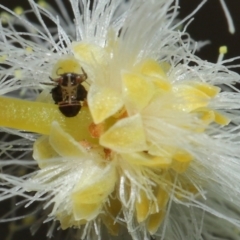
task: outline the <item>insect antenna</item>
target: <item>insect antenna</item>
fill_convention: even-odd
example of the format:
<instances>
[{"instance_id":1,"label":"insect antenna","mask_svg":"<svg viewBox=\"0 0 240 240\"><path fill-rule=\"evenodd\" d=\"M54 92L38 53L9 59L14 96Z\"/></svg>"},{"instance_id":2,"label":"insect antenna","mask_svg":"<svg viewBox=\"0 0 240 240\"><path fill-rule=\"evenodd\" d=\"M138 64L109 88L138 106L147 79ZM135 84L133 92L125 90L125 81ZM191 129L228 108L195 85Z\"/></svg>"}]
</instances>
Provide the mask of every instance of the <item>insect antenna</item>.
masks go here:
<instances>
[{"instance_id":1,"label":"insect antenna","mask_svg":"<svg viewBox=\"0 0 240 240\"><path fill-rule=\"evenodd\" d=\"M53 83L49 82L40 82L40 84L48 85L53 86L57 86L58 84L54 79L49 76L49 78L52 82Z\"/></svg>"},{"instance_id":2,"label":"insect antenna","mask_svg":"<svg viewBox=\"0 0 240 240\"><path fill-rule=\"evenodd\" d=\"M86 80L88 78L87 74L83 68L81 66L82 73L84 74L80 74L81 78L82 78L82 82Z\"/></svg>"}]
</instances>

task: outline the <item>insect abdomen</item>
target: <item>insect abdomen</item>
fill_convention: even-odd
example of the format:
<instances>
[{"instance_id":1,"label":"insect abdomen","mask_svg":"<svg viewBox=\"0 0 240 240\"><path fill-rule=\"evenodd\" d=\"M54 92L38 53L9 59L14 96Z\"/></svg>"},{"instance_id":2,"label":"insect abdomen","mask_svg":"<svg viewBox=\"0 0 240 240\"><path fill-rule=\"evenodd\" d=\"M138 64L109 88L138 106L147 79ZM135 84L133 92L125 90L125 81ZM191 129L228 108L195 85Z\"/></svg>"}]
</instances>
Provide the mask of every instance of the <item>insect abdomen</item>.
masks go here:
<instances>
[{"instance_id":1,"label":"insect abdomen","mask_svg":"<svg viewBox=\"0 0 240 240\"><path fill-rule=\"evenodd\" d=\"M59 104L59 109L64 116L68 117L72 117L76 116L79 112L81 108L81 104L80 103L76 101L77 102L72 102L71 104L67 103L63 103L63 102Z\"/></svg>"}]
</instances>

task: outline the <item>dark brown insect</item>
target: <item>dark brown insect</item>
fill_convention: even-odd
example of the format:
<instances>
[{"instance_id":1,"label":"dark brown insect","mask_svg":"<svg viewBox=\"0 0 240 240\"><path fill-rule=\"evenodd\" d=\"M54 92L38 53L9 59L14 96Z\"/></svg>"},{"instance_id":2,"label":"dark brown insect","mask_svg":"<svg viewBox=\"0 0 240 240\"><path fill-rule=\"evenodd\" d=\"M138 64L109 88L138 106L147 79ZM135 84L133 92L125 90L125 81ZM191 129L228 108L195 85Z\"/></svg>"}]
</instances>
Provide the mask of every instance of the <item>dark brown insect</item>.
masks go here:
<instances>
[{"instance_id":1,"label":"dark brown insect","mask_svg":"<svg viewBox=\"0 0 240 240\"><path fill-rule=\"evenodd\" d=\"M56 86L51 90L52 97L56 105L57 103L61 112L61 113L67 117L73 117L77 115L81 109L81 105L80 101L84 101L86 99L87 95L87 91L81 83L87 79L87 75L85 71L82 69L83 74L78 74L70 72L65 73L63 74L59 74L59 77L55 79L50 78L50 80L54 83L43 83L43 84Z\"/></svg>"}]
</instances>

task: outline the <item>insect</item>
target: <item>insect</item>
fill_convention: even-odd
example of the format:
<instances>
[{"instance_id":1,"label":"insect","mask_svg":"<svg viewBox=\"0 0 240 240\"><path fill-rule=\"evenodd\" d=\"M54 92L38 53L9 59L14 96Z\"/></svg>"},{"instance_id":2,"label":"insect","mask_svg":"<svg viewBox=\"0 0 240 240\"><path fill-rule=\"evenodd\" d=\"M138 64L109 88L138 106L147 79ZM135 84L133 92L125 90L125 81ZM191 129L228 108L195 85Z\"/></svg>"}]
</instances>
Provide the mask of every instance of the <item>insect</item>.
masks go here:
<instances>
[{"instance_id":1,"label":"insect","mask_svg":"<svg viewBox=\"0 0 240 240\"><path fill-rule=\"evenodd\" d=\"M51 91L52 97L56 105L57 103L60 111L64 116L69 117L73 117L77 115L81 109L81 105L80 101L84 101L85 100L87 96L87 92L83 85L81 83L87 79L87 75L83 68L82 69L83 74L79 74L70 72L59 74L59 78L53 79L49 76L50 80L54 83L42 83L46 85L51 85L55 86Z\"/></svg>"}]
</instances>

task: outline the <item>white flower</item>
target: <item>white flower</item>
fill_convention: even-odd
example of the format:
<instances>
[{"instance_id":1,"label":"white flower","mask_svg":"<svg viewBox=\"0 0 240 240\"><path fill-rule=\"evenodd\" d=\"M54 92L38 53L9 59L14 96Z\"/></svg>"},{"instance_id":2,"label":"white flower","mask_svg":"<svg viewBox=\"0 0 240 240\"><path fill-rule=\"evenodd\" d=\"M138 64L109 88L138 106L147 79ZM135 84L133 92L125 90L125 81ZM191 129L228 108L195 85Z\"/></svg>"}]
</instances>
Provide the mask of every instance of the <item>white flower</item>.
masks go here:
<instances>
[{"instance_id":1,"label":"white flower","mask_svg":"<svg viewBox=\"0 0 240 240\"><path fill-rule=\"evenodd\" d=\"M35 202L42 202L42 208L46 209L45 220L53 222L47 236L52 234L55 227L65 229L76 229L74 234L80 239L106 239L113 235L135 239L196 239L214 239L214 235L222 234L226 237L239 238L239 233L233 229L240 227L240 217L234 212L239 206L239 172L240 168L239 127L239 95L234 86L235 82L240 82L240 76L222 65L231 61L221 59L226 49L220 48L220 58L216 64L203 61L193 54L198 45L184 32L177 29L191 16L181 21L176 21L179 6L178 1L156 0L149 1L137 0L126 3L121 0L107 0L95 1L92 5L86 0L70 0L75 20L70 20L61 1L57 1L62 15L58 15L50 6L38 5L32 0L28 0L39 23L33 23L28 20L28 12L19 15L1 6L6 11L13 15L0 29L0 58L3 64L0 68L0 94L10 96L24 90L24 100L0 96L0 124L5 132L20 136L20 140L12 141L1 140L1 152L10 159L2 161L0 201L19 195L24 198L23 202L27 207ZM15 145L21 145L20 150L29 152L33 145L33 157L40 169L19 177L9 166L14 163L28 168L34 162L16 160L12 153ZM47 26L47 19L54 23L54 27Z\"/></svg>"}]
</instances>

